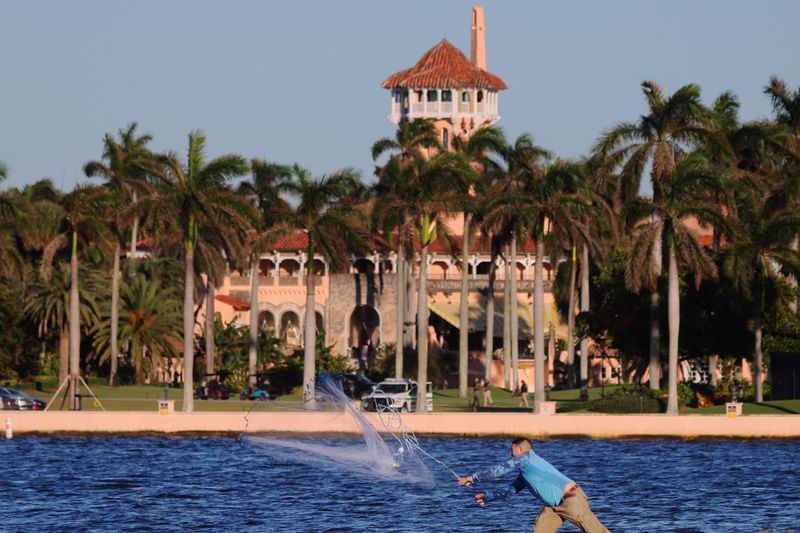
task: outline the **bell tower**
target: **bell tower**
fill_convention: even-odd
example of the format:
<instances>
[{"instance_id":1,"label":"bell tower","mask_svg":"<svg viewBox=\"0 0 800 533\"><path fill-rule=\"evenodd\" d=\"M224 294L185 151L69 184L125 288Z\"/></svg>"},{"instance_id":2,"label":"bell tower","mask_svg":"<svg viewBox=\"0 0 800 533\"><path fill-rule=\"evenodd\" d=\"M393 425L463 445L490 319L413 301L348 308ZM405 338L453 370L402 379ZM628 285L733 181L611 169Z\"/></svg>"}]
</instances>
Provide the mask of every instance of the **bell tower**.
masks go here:
<instances>
[{"instance_id":1,"label":"bell tower","mask_svg":"<svg viewBox=\"0 0 800 533\"><path fill-rule=\"evenodd\" d=\"M472 12L471 35L471 60L445 39L426 52L414 66L391 75L381 85L391 91L391 99L389 120L395 124L420 118L432 120L440 133L442 145L452 150L452 141L455 136L468 137L477 129L495 124L500 118L498 109L499 91L508 89L502 79L486 71L486 55L484 13L482 6L474 6Z\"/></svg>"}]
</instances>

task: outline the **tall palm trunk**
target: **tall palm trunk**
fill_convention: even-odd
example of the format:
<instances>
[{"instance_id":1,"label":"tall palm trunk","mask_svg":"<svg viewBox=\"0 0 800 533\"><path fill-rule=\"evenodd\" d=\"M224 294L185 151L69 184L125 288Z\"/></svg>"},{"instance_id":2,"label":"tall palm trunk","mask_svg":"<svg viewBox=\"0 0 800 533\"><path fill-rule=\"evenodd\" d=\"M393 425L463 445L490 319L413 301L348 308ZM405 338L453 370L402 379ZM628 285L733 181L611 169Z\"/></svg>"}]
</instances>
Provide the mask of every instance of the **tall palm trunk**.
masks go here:
<instances>
[{"instance_id":1,"label":"tall palm trunk","mask_svg":"<svg viewBox=\"0 0 800 533\"><path fill-rule=\"evenodd\" d=\"M493 362L494 343L494 326L495 304L494 296L496 271L495 255L493 251L490 257L490 266L487 293L486 316L485 360L486 358L485 374L484 379L491 384L491 374Z\"/></svg>"},{"instance_id":2,"label":"tall palm trunk","mask_svg":"<svg viewBox=\"0 0 800 533\"><path fill-rule=\"evenodd\" d=\"M541 413L541 403L546 401L545 387L544 348L544 299L543 280L544 234L539 234L536 240L536 249L534 289L534 347L535 369L534 413Z\"/></svg>"},{"instance_id":3,"label":"tall palm trunk","mask_svg":"<svg viewBox=\"0 0 800 533\"><path fill-rule=\"evenodd\" d=\"M657 285L655 290L650 294L650 344L649 348L650 362L650 377L649 382L651 390L656 390L660 388L661 374L660 349L660 322L659 318L660 296ZM653 248L653 267L657 278L660 277L662 270L662 234L660 229L655 239L655 244ZM659 220L656 214L654 220Z\"/></svg>"},{"instance_id":4,"label":"tall palm trunk","mask_svg":"<svg viewBox=\"0 0 800 533\"><path fill-rule=\"evenodd\" d=\"M417 294L417 279L413 274L413 264L410 262L406 262L406 272L405 270L407 289L406 296L406 316L411 318L406 325L407 345L412 347L412 349L416 349L416 339L417 341L416 328L417 314L414 308L415 298Z\"/></svg>"},{"instance_id":5,"label":"tall palm trunk","mask_svg":"<svg viewBox=\"0 0 800 533\"><path fill-rule=\"evenodd\" d=\"M590 267L588 246L585 242L582 246L581 259L581 283L580 306L581 312L588 311L590 306L590 294L589 290L590 274L589 269ZM584 393L588 394L588 384L589 338L584 336L581 340L580 347L580 377L581 397Z\"/></svg>"},{"instance_id":6,"label":"tall palm trunk","mask_svg":"<svg viewBox=\"0 0 800 533\"><path fill-rule=\"evenodd\" d=\"M519 313L518 309L517 280L517 245L516 236L512 239L511 246L511 261L510 292L511 322L510 321L511 331L511 349L512 371L512 385L513 389L519 388L519 326L518 319Z\"/></svg>"},{"instance_id":7,"label":"tall palm trunk","mask_svg":"<svg viewBox=\"0 0 800 533\"><path fill-rule=\"evenodd\" d=\"M418 362L417 391L417 399L416 410L419 414L426 412L426 401L428 362L428 318L427 295L427 265L428 245L421 247L420 258L420 269L419 282L417 320L417 340Z\"/></svg>"},{"instance_id":8,"label":"tall palm trunk","mask_svg":"<svg viewBox=\"0 0 800 533\"><path fill-rule=\"evenodd\" d=\"M503 315L503 366L504 388L511 389L511 316L510 293L510 263L508 260L508 255L506 255L506 261L504 267Z\"/></svg>"},{"instance_id":9,"label":"tall palm trunk","mask_svg":"<svg viewBox=\"0 0 800 533\"><path fill-rule=\"evenodd\" d=\"M133 223L131 235L130 252L129 257L135 258L137 253L138 226L138 217L133 218ZM134 190L132 193L132 202L134 205L137 201L137 192Z\"/></svg>"},{"instance_id":10,"label":"tall palm trunk","mask_svg":"<svg viewBox=\"0 0 800 533\"><path fill-rule=\"evenodd\" d=\"M575 319L576 281L577 274L576 251L576 247L573 245L572 252L570 275L568 314L567 349L568 364L567 365L567 388L574 388L574 371L575 349L574 337Z\"/></svg>"},{"instance_id":11,"label":"tall palm trunk","mask_svg":"<svg viewBox=\"0 0 800 533\"><path fill-rule=\"evenodd\" d=\"M111 315L111 322L110 326L111 332L111 337L110 341L111 349L110 368L109 385L113 387L117 385L118 359L118 344L119 306L120 278L120 261L121 247L118 241L115 245L114 257L112 275Z\"/></svg>"},{"instance_id":12,"label":"tall palm trunk","mask_svg":"<svg viewBox=\"0 0 800 533\"><path fill-rule=\"evenodd\" d=\"M77 249L77 232L73 232L72 239L72 251L70 261L70 273L71 277L70 298L69 332L70 344L70 360L69 369L71 381L70 384L70 410L78 410L78 379L80 372L80 319L79 296L78 262Z\"/></svg>"},{"instance_id":13,"label":"tall palm trunk","mask_svg":"<svg viewBox=\"0 0 800 533\"><path fill-rule=\"evenodd\" d=\"M308 409L312 409L316 407L315 392L315 375L316 371L315 364L316 335L315 304L315 280L313 247L309 245L307 254L306 283L306 302L304 332L304 365L303 376L304 406ZM312 239L309 234L309 241Z\"/></svg>"},{"instance_id":14,"label":"tall palm trunk","mask_svg":"<svg viewBox=\"0 0 800 533\"><path fill-rule=\"evenodd\" d=\"M673 244L669 248L669 270L668 303L669 343L668 398L667 414L678 414L677 389L678 345L680 322L680 308L678 278L678 268L675 248Z\"/></svg>"},{"instance_id":15,"label":"tall palm trunk","mask_svg":"<svg viewBox=\"0 0 800 533\"><path fill-rule=\"evenodd\" d=\"M257 256L252 258L251 271L250 305L249 326L248 359L248 382L251 387L254 387L256 382L257 353L258 333L259 326L258 319L258 296L260 279L259 266L259 260Z\"/></svg>"},{"instance_id":16,"label":"tall palm trunk","mask_svg":"<svg viewBox=\"0 0 800 533\"><path fill-rule=\"evenodd\" d=\"M194 247L187 245L185 253L185 281L183 309L183 333L184 337L183 356L183 412L194 412L193 380L194 364L194 316L193 312L194 302Z\"/></svg>"},{"instance_id":17,"label":"tall palm trunk","mask_svg":"<svg viewBox=\"0 0 800 533\"><path fill-rule=\"evenodd\" d=\"M462 255L462 262L460 292L459 325L459 398L467 398L468 376L468 343L469 321L469 277L468 272L470 228L471 216L464 212L464 225Z\"/></svg>"},{"instance_id":18,"label":"tall palm trunk","mask_svg":"<svg viewBox=\"0 0 800 533\"><path fill-rule=\"evenodd\" d=\"M754 358L753 380L755 388L755 402L763 402L762 367L763 363L762 344L762 321L761 310L762 290L760 280L756 280L753 293L754 297L754 331L755 335Z\"/></svg>"},{"instance_id":19,"label":"tall palm trunk","mask_svg":"<svg viewBox=\"0 0 800 533\"><path fill-rule=\"evenodd\" d=\"M396 330L395 363L395 378L401 379L403 376L403 361L405 341L404 335L405 325L405 310L406 306L405 299L405 279L406 269L402 243L398 245L396 267Z\"/></svg>"},{"instance_id":20,"label":"tall palm trunk","mask_svg":"<svg viewBox=\"0 0 800 533\"><path fill-rule=\"evenodd\" d=\"M205 320L206 361L206 374L213 374L215 370L215 305L214 299L215 295L215 285L209 274L207 285L206 311Z\"/></svg>"},{"instance_id":21,"label":"tall palm trunk","mask_svg":"<svg viewBox=\"0 0 800 533\"><path fill-rule=\"evenodd\" d=\"M59 385L63 383L69 375L69 353L70 347L69 324L66 322L60 326L59 345Z\"/></svg>"}]
</instances>

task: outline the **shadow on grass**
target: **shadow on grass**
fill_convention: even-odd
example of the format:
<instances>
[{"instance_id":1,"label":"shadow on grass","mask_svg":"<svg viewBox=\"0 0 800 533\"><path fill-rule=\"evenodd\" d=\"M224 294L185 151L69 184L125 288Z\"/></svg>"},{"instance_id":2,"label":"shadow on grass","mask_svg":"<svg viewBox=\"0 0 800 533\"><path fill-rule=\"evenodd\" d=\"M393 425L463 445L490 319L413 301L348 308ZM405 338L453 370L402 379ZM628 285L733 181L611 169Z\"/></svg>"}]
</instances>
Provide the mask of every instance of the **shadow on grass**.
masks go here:
<instances>
[{"instance_id":1,"label":"shadow on grass","mask_svg":"<svg viewBox=\"0 0 800 533\"><path fill-rule=\"evenodd\" d=\"M751 405L756 405L764 409L768 409L777 411L789 414L800 414L800 411L777 405L766 403L754 403Z\"/></svg>"}]
</instances>

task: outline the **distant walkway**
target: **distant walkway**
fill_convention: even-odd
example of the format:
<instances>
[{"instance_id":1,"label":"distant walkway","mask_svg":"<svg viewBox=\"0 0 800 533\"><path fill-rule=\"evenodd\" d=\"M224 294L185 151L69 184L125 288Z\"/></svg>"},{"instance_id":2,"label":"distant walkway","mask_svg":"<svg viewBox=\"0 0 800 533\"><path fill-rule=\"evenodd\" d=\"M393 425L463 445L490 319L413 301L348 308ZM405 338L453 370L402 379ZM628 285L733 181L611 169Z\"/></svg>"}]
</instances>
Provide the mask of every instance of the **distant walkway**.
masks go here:
<instances>
[{"instance_id":1,"label":"distant walkway","mask_svg":"<svg viewBox=\"0 0 800 533\"><path fill-rule=\"evenodd\" d=\"M800 438L800 415L754 415L729 419L722 415L644 415L566 414L549 416L526 413L497 412L493 413L453 413L405 414L403 419L409 428L420 436L452 436L475 437L526 435L531 437L650 438L670 437L683 438ZM246 424L243 412L207 412L160 414L156 412L91 412L21 412L3 411L3 417L11 419L15 435L31 434L120 433L203 433L238 434L244 430ZM247 431L306 434L340 434L357 432L357 428L352 419L340 413L262 412L248 415ZM375 413L368 413L367 417L379 429L384 428Z\"/></svg>"}]
</instances>

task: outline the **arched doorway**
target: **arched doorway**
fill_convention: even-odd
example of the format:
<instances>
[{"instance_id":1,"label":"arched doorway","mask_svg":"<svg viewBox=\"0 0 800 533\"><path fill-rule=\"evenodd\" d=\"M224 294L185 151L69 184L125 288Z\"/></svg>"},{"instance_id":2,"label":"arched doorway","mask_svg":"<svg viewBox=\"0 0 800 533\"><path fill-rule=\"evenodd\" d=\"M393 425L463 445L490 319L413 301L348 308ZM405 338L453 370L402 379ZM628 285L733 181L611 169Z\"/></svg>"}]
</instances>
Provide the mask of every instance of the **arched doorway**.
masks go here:
<instances>
[{"instance_id":1,"label":"arched doorway","mask_svg":"<svg viewBox=\"0 0 800 533\"><path fill-rule=\"evenodd\" d=\"M316 327L316 331L319 332L323 332L325 331L323 314L318 311L315 312Z\"/></svg>"},{"instance_id":2,"label":"arched doorway","mask_svg":"<svg viewBox=\"0 0 800 533\"><path fill-rule=\"evenodd\" d=\"M376 310L371 305L361 305L354 308L351 315L349 327L349 342L351 347L359 347L365 344L369 340L374 347L380 344L380 318Z\"/></svg>"},{"instance_id":3,"label":"arched doorway","mask_svg":"<svg viewBox=\"0 0 800 533\"><path fill-rule=\"evenodd\" d=\"M272 312L267 310L263 310L258 313L258 322L259 328L267 328L275 331L275 318Z\"/></svg>"},{"instance_id":4,"label":"arched doorway","mask_svg":"<svg viewBox=\"0 0 800 533\"><path fill-rule=\"evenodd\" d=\"M300 321L298 315L293 311L287 311L281 316L280 337L286 344L287 348L299 348L302 344L302 333L300 327Z\"/></svg>"}]
</instances>

